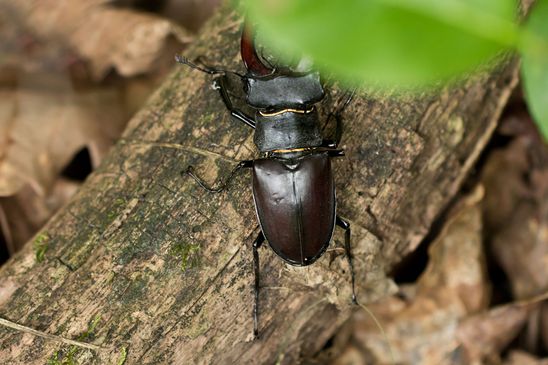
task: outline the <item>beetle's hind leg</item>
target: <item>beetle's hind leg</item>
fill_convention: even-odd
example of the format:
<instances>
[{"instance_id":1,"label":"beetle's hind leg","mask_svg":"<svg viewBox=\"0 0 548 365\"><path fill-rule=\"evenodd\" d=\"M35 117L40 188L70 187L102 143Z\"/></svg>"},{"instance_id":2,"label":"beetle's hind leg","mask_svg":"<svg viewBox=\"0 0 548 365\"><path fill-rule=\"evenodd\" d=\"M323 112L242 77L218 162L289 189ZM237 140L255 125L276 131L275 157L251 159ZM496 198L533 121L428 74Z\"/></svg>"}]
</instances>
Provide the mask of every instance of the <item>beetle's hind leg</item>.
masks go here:
<instances>
[{"instance_id":1,"label":"beetle's hind leg","mask_svg":"<svg viewBox=\"0 0 548 365\"><path fill-rule=\"evenodd\" d=\"M246 168L252 168L254 160L245 160L238 163L238 165L234 168L226 179L226 180L218 182L215 186L208 186L206 182L201 178L195 174L193 166L188 166L186 170L181 173L190 176L203 188L211 193L216 193L221 192L226 189L239 170Z\"/></svg>"},{"instance_id":2,"label":"beetle's hind leg","mask_svg":"<svg viewBox=\"0 0 548 365\"><path fill-rule=\"evenodd\" d=\"M253 243L253 255L254 277L254 301L253 318L254 324L253 329L254 339L258 338L258 313L259 291L260 286L259 273L259 257L258 250L261 246L265 240L264 234L261 230L259 234Z\"/></svg>"},{"instance_id":3,"label":"beetle's hind leg","mask_svg":"<svg viewBox=\"0 0 548 365\"><path fill-rule=\"evenodd\" d=\"M350 223L338 216L336 218L336 224L345 230L345 250L349 265L350 269L351 276L352 290L352 302L357 305L357 301L355 291L355 275L353 263L353 258L351 252L350 240L351 238L351 232Z\"/></svg>"}]
</instances>

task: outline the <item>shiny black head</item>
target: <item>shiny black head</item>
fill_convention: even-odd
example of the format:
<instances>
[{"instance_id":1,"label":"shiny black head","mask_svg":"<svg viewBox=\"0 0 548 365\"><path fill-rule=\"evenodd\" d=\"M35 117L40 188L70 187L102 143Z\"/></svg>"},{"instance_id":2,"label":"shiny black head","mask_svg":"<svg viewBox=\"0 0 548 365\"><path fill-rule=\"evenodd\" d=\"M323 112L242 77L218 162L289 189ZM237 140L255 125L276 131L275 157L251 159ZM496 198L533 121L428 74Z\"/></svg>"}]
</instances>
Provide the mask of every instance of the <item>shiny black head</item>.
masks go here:
<instances>
[{"instance_id":1,"label":"shiny black head","mask_svg":"<svg viewBox=\"0 0 548 365\"><path fill-rule=\"evenodd\" d=\"M288 109L308 110L316 103L322 100L324 96L324 91L320 79L319 73L308 68L308 72L300 72L296 69L287 67L282 68L269 65L257 52L255 44L255 38L247 24L242 32L241 45L241 56L247 71L245 89L248 104L257 109L271 111L276 111ZM307 62L298 62L302 64Z\"/></svg>"}]
</instances>

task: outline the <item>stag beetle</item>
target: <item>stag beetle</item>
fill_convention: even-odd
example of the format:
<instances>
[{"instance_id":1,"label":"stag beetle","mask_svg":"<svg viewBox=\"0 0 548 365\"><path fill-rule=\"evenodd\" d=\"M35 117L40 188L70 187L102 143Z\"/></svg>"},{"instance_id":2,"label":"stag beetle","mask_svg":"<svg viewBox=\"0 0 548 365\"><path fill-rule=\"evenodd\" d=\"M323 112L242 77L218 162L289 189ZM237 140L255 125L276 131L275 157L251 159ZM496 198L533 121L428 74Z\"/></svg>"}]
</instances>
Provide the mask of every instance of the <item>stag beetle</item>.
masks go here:
<instances>
[{"instance_id":1,"label":"stag beetle","mask_svg":"<svg viewBox=\"0 0 548 365\"><path fill-rule=\"evenodd\" d=\"M304 71L281 66L273 66L258 54L255 43L255 38L248 26L244 26L241 39L241 56L247 71L245 75L203 64L199 65L177 55L177 62L209 74L219 74L214 83L225 105L233 117L254 129L254 142L260 153L260 159L242 161L234 168L226 180L220 182L217 187L211 187L195 174L191 165L184 173L193 178L205 189L211 192L219 192L225 189L236 172L244 168L252 169L252 184L254 200L260 231L253 244L254 284L254 336L258 337L259 254L258 249L266 240L275 253L287 263L297 266L306 266L312 264L323 255L329 245L336 225L345 230L345 250L351 271L352 291L352 302L356 303L354 283L355 279L350 244L351 231L349 222L336 215L335 187L330 158L344 156L344 152L337 147L342 135L342 111L353 97L351 93L338 113L333 113L337 122L335 141L324 140L321 134L319 117L315 105L324 99L325 95L319 73L310 68ZM234 106L227 90L227 74L238 75L243 82L247 105L255 110L255 117L250 116Z\"/></svg>"}]
</instances>

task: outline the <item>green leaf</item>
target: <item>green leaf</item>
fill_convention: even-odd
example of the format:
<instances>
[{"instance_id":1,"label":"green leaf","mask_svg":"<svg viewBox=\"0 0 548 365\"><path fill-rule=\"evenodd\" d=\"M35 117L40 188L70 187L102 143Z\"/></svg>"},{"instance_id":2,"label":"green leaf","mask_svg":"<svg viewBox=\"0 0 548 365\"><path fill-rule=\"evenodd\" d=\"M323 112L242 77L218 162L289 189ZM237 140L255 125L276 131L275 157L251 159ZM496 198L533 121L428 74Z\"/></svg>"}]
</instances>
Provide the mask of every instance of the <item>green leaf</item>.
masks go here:
<instances>
[{"instance_id":1,"label":"green leaf","mask_svg":"<svg viewBox=\"0 0 548 365\"><path fill-rule=\"evenodd\" d=\"M529 109L546 141L548 141L548 20L548 0L539 0L532 10L531 13L524 26L524 35L521 48L522 54L522 77L524 85L525 93Z\"/></svg>"},{"instance_id":2,"label":"green leaf","mask_svg":"<svg viewBox=\"0 0 548 365\"><path fill-rule=\"evenodd\" d=\"M514 23L516 6L513 0L246 0L247 13L253 23L258 23L261 37L272 47L284 51L290 57L294 58L304 54L313 58L318 66L333 72L344 79L364 81L382 86L422 86L453 77L461 73L472 69L501 51L516 46L519 31Z\"/></svg>"}]
</instances>

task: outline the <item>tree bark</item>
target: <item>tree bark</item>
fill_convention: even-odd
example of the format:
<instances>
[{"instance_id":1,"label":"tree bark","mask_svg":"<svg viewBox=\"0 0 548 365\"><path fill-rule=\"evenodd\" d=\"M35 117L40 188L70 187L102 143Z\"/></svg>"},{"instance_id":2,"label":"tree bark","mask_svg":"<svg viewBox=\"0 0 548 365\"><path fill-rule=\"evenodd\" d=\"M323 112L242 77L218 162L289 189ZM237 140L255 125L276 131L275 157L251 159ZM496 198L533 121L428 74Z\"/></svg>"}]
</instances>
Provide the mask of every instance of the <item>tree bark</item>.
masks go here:
<instances>
[{"instance_id":1,"label":"tree bark","mask_svg":"<svg viewBox=\"0 0 548 365\"><path fill-rule=\"evenodd\" d=\"M251 130L231 120L216 91L211 89L211 76L179 66L133 120L104 163L92 174L75 198L47 224L41 233L0 270L0 358L8 364L36 364L69 362L97 364L114 363L139 364L294 364L321 349L336 330L352 314L350 278L342 244L343 234L338 229L328 252L315 264L305 268L290 267L277 258L267 245L261 248L260 340L252 341L253 278L251 244L258 231L248 173L241 174L227 191L213 196L179 173L191 164L210 182L225 176L239 160L257 158ZM419 96L398 96L361 92L346 109L343 145L347 157L334 160L339 214L350 221L359 301L366 304L396 291L396 286L386 273L418 246L433 222L456 193L487 142L517 79L517 62L511 58L491 72L473 76L462 84ZM187 54L190 58L201 55L230 69L242 69L238 54L241 18L226 7L213 20ZM334 105L328 100L325 111Z\"/></svg>"}]
</instances>

